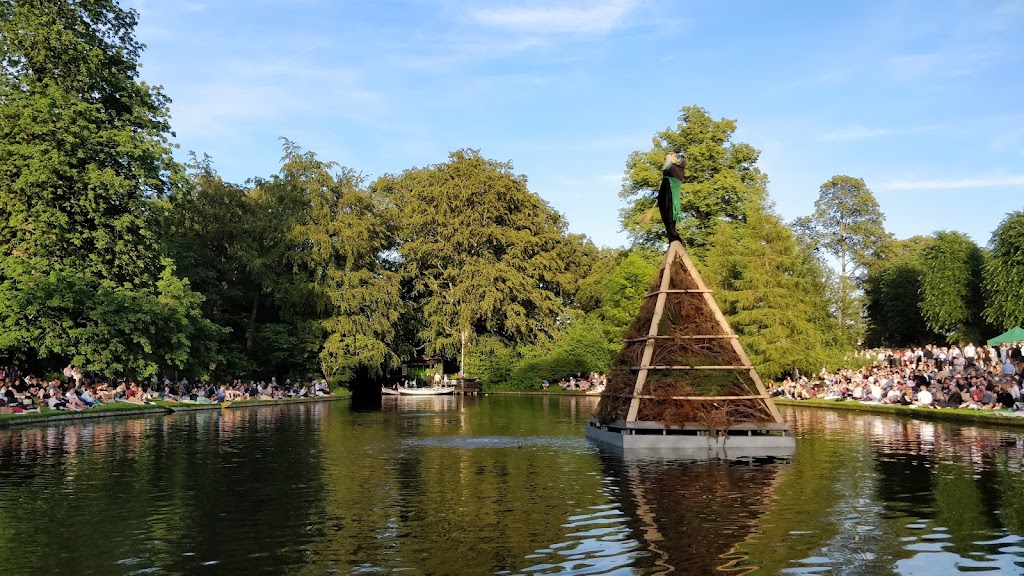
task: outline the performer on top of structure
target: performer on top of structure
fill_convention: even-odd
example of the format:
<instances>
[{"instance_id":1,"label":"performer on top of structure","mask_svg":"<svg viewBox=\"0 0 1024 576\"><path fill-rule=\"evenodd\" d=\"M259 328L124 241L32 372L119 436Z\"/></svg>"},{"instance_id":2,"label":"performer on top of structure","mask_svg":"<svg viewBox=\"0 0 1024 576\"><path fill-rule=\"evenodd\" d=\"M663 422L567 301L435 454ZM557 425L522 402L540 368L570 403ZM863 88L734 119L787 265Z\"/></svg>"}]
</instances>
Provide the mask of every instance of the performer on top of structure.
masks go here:
<instances>
[{"instance_id":1,"label":"performer on top of structure","mask_svg":"<svg viewBox=\"0 0 1024 576\"><path fill-rule=\"evenodd\" d=\"M662 171L663 177L658 194L657 203L662 221L665 226L669 242L682 241L676 229L676 224L681 220L680 191L685 172L686 159L681 152L671 152L666 155Z\"/></svg>"}]
</instances>

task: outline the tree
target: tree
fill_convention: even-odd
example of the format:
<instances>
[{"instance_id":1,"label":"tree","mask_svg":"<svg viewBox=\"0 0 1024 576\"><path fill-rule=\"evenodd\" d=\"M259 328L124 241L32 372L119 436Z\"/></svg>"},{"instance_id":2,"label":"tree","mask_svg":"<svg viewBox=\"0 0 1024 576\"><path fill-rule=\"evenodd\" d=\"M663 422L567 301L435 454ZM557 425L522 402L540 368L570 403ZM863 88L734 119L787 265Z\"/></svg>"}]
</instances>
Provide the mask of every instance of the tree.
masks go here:
<instances>
[{"instance_id":1,"label":"tree","mask_svg":"<svg viewBox=\"0 0 1024 576\"><path fill-rule=\"evenodd\" d=\"M889 239L884 227L884 217L875 198L862 179L837 175L821 185L814 212L811 216L798 219L793 225L820 249L838 260L840 275L836 289L836 312L845 337L850 345L859 344L864 332L864 300L858 292L861 275L877 251Z\"/></svg>"},{"instance_id":2,"label":"tree","mask_svg":"<svg viewBox=\"0 0 1024 576\"><path fill-rule=\"evenodd\" d=\"M395 249L395 235L383 202L363 187L362 177L352 170L324 161L285 139L281 172L257 184L250 197L260 218L254 224L253 233L259 253L248 255L249 269L269 302L254 301L252 319L258 319L260 307L265 324L255 329L257 339L293 371L313 371L315 367L326 376L349 381L356 373L379 374L396 364L398 358L393 349L396 323L401 309L398 276L386 255Z\"/></svg>"},{"instance_id":3,"label":"tree","mask_svg":"<svg viewBox=\"0 0 1024 576\"><path fill-rule=\"evenodd\" d=\"M716 288L716 298L758 370L767 377L773 378L799 367L806 373L816 372L832 358L837 350L835 321L827 312L825 287L819 272L805 257L792 231L784 225L776 215L766 209L750 209L743 225L723 222L717 226L711 247L702 263L709 283Z\"/></svg>"},{"instance_id":4,"label":"tree","mask_svg":"<svg viewBox=\"0 0 1024 576\"><path fill-rule=\"evenodd\" d=\"M878 251L878 256L870 261L865 274L863 286L866 300L867 328L865 343L868 347L894 347L935 342L939 336L929 329L920 311L921 289L921 277L924 265L921 253L935 239L925 236L915 236L904 240L890 239Z\"/></svg>"},{"instance_id":5,"label":"tree","mask_svg":"<svg viewBox=\"0 0 1024 576\"><path fill-rule=\"evenodd\" d=\"M0 8L0 332L0 350L29 360L68 361L101 371L153 375L159 370L181 365L202 336L216 331L197 311L201 299L175 273L155 235L160 212L155 201L168 192L180 168L172 159L168 142L168 100L159 89L138 80L138 58L143 46L133 37L137 14L108 0L57 0L49 2L5 2Z\"/></svg>"},{"instance_id":6,"label":"tree","mask_svg":"<svg viewBox=\"0 0 1024 576\"><path fill-rule=\"evenodd\" d=\"M249 270L248 261L256 251L252 243L255 236L252 223L258 215L248 197L247 188L226 182L216 172L209 157L198 158L193 155L186 176L168 199L165 239L179 274L188 278L193 289L203 295L203 316L225 329L217 341L217 374L257 377L259 360L251 352L253 342L249 338L251 304L259 295L259 285Z\"/></svg>"},{"instance_id":7,"label":"tree","mask_svg":"<svg viewBox=\"0 0 1024 576\"><path fill-rule=\"evenodd\" d=\"M448 162L380 178L372 188L387 197L395 208L399 225L398 259L403 288L403 298L413 306L401 323L415 327L414 346L426 354L452 358L459 355L463 342L472 341L476 335L489 335L491 347L527 345L552 338L564 317L567 298L575 292L576 280L587 275L591 262L567 262L564 257L566 241L577 246L579 241L567 236L564 219L526 186L525 177L513 174L511 163L486 160L476 150L453 151Z\"/></svg>"},{"instance_id":8,"label":"tree","mask_svg":"<svg viewBox=\"0 0 1024 576\"><path fill-rule=\"evenodd\" d=\"M929 329L946 336L950 342L967 341L978 341L984 328L982 286L983 255L979 247L963 233L942 231L934 234L934 241L922 250L921 296L920 309Z\"/></svg>"},{"instance_id":9,"label":"tree","mask_svg":"<svg viewBox=\"0 0 1024 576\"><path fill-rule=\"evenodd\" d=\"M1024 212L1016 211L1006 215L994 232L990 244L990 257L984 266L984 285L987 302L984 311L984 318L1002 331L1024 323Z\"/></svg>"},{"instance_id":10,"label":"tree","mask_svg":"<svg viewBox=\"0 0 1024 576\"><path fill-rule=\"evenodd\" d=\"M749 206L759 204L766 199L767 178L756 165L760 152L748 144L731 141L737 124L729 119L713 120L705 109L695 106L682 107L676 128L667 128L654 136L650 150L634 152L628 157L624 182L620 195L629 204L620 213L620 221L634 244L651 248L665 246L664 230L657 217L651 218L662 176L661 171L666 152L683 151L687 160L686 175L681 192L683 219L678 228L685 244L698 255L707 244L715 223L720 220L742 221Z\"/></svg>"}]
</instances>

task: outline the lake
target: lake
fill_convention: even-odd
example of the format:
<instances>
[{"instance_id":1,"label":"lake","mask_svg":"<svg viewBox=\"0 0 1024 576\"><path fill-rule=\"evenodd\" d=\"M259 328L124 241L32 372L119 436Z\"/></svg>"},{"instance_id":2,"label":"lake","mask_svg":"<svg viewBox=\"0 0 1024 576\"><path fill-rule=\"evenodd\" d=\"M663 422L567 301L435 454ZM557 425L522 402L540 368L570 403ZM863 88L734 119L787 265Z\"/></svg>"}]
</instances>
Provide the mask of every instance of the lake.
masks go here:
<instances>
[{"instance_id":1,"label":"lake","mask_svg":"<svg viewBox=\"0 0 1024 576\"><path fill-rule=\"evenodd\" d=\"M700 462L629 458L601 450L584 438L585 423L596 406L595 398L555 396L487 396L471 397L384 398L379 408L355 410L349 401L230 409L143 418L82 421L0 429L0 574L422 574L426 575L543 574L862 574L937 575L976 572L1024 575L1024 442L1011 431L806 408L781 408L798 437L796 456L788 460Z\"/></svg>"}]
</instances>

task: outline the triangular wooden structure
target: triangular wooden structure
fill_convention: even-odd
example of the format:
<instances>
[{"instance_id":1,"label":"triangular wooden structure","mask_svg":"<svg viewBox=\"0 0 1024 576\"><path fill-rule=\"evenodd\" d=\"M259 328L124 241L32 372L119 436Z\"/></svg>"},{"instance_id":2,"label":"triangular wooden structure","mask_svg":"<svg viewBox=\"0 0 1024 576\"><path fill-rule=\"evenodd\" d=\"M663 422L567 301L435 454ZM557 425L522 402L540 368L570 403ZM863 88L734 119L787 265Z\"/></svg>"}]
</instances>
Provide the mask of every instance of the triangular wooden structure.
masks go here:
<instances>
[{"instance_id":1,"label":"triangular wooden structure","mask_svg":"<svg viewBox=\"0 0 1024 576\"><path fill-rule=\"evenodd\" d=\"M599 424L635 429L644 423L665 428L703 429L714 435L727 433L731 430L785 430L786 426L756 371L683 246L679 241L671 242L658 275L637 316L627 332L623 346L615 361L597 411Z\"/></svg>"}]
</instances>

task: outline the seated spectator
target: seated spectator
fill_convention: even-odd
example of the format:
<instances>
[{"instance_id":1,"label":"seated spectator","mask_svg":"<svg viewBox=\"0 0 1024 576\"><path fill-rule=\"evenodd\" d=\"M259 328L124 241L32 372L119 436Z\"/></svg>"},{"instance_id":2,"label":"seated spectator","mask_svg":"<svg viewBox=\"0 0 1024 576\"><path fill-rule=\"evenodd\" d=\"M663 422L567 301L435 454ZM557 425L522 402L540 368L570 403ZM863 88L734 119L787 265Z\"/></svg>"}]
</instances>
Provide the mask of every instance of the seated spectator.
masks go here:
<instances>
[{"instance_id":1,"label":"seated spectator","mask_svg":"<svg viewBox=\"0 0 1024 576\"><path fill-rule=\"evenodd\" d=\"M925 385L921 385L917 394L917 397L914 404L923 407L931 407L933 403L934 399L933 395Z\"/></svg>"}]
</instances>

